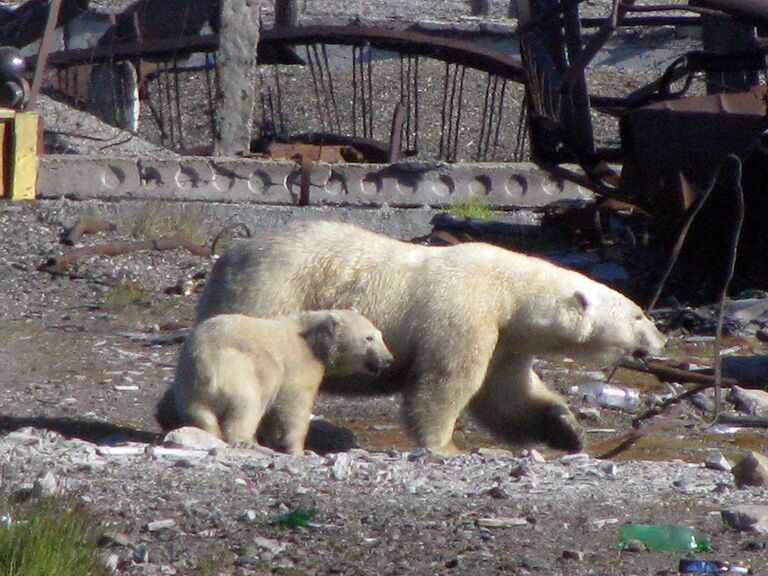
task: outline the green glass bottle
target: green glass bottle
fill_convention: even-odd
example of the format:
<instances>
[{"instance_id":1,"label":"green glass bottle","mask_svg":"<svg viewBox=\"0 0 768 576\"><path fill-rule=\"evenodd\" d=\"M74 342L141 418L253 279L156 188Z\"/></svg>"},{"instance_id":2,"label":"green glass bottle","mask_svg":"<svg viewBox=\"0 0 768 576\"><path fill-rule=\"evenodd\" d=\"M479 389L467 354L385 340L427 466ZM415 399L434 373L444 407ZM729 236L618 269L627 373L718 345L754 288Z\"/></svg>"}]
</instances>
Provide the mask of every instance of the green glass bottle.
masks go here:
<instances>
[{"instance_id":1,"label":"green glass bottle","mask_svg":"<svg viewBox=\"0 0 768 576\"><path fill-rule=\"evenodd\" d=\"M657 524L641 524L627 523L620 528L619 539L619 547L624 550L630 540L641 541L649 550L660 551L688 551L692 550L701 551L712 551L711 546L705 535L694 531L692 527Z\"/></svg>"}]
</instances>

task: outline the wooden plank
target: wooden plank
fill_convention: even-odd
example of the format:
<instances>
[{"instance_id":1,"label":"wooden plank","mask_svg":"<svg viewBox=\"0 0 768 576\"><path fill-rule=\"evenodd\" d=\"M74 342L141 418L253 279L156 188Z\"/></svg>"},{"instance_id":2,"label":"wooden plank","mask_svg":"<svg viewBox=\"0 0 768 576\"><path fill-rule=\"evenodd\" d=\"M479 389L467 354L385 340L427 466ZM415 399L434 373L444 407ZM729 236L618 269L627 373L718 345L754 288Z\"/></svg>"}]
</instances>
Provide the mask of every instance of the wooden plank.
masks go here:
<instances>
[{"instance_id":1,"label":"wooden plank","mask_svg":"<svg viewBox=\"0 0 768 576\"><path fill-rule=\"evenodd\" d=\"M9 140L6 135L10 132L10 122L6 120L0 119L0 198L6 197L9 191L10 175L10 159Z\"/></svg>"},{"instance_id":2,"label":"wooden plank","mask_svg":"<svg viewBox=\"0 0 768 576\"><path fill-rule=\"evenodd\" d=\"M37 114L32 112L18 112L14 121L12 163L12 175L10 192L8 198L12 200L27 200L34 199L36 195L37 174L38 166L38 134L39 118Z\"/></svg>"}]
</instances>

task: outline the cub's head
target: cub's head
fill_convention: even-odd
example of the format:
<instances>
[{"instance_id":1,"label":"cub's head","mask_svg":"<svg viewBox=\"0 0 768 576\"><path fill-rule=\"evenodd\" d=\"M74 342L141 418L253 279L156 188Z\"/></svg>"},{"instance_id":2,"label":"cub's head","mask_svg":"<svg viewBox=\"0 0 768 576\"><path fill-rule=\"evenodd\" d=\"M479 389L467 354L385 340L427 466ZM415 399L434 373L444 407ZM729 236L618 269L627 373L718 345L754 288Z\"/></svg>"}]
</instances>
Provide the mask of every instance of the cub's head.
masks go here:
<instances>
[{"instance_id":1,"label":"cub's head","mask_svg":"<svg viewBox=\"0 0 768 576\"><path fill-rule=\"evenodd\" d=\"M606 363L614 363L622 357L643 357L656 354L662 350L666 342L666 337L636 304L621 294L603 285L595 283L585 289L576 290L568 299L566 305L572 308L570 317L576 319L576 338L578 342L575 355L586 357Z\"/></svg>"},{"instance_id":2,"label":"cub's head","mask_svg":"<svg viewBox=\"0 0 768 576\"><path fill-rule=\"evenodd\" d=\"M325 362L327 371L335 375L342 375L366 373L378 375L392 364L393 356L385 344L381 332L366 318L353 310L326 310L301 314L302 335L319 358Z\"/></svg>"}]
</instances>

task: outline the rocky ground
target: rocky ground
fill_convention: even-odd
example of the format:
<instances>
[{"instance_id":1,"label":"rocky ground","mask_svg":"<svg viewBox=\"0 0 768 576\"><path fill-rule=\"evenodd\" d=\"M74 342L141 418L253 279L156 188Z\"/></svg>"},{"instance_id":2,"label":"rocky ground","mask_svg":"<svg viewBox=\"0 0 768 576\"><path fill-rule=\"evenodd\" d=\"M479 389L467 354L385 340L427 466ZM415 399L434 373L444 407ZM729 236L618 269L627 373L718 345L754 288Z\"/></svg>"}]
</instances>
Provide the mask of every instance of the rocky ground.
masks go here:
<instances>
[{"instance_id":1,"label":"rocky ground","mask_svg":"<svg viewBox=\"0 0 768 576\"><path fill-rule=\"evenodd\" d=\"M502 449L467 420L461 423L457 439L470 450L466 455L446 459L413 449L399 431L395 398L349 400L323 396L315 412L356 434L358 449L322 456L309 452L302 456L267 455L243 448L175 449L163 445L151 412L172 373L177 346L161 343L189 324L196 296L176 294L178 287L208 269L211 261L184 251L140 252L115 257L89 256L61 277L37 270L41 262L72 249L60 245L58 236L80 216L100 214L118 226L116 230L82 238L78 245L156 237L174 232L204 244L221 223L197 206L166 207L128 203L94 206L62 201L0 205L0 326L0 382L0 485L3 496L18 494L34 487L76 495L96 514L105 537L104 554L120 574L492 574L674 574L682 552L619 551L618 530L626 521L685 524L706 533L715 550L698 556L750 563L759 573L768 558L761 539L758 534L737 531L722 522L720 512L737 505L763 503L768 495L763 488L736 488L731 472L703 466L712 448L734 461L748 450L767 446L764 432L745 430L723 434L707 426L705 415L688 402L667 424L612 460L595 458L618 445L632 427L630 411L595 408L574 395L570 398L587 432L588 453L574 456ZM596 368L560 361L539 365L546 380L566 394L572 385L605 377ZM643 403L672 394L669 385L623 370L617 380L640 390ZM673 338L670 355L706 362L712 343ZM275 519L296 509L313 511L307 527L289 528ZM762 350L755 339L728 340L743 354Z\"/></svg>"}]
</instances>

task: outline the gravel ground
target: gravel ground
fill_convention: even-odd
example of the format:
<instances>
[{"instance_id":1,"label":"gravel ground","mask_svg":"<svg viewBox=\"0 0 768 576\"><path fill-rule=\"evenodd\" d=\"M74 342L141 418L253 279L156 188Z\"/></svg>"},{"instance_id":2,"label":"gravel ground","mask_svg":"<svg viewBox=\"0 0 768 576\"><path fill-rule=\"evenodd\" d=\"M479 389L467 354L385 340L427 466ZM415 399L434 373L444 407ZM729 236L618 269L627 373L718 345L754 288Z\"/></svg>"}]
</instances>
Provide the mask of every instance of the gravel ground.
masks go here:
<instances>
[{"instance_id":1,"label":"gravel ground","mask_svg":"<svg viewBox=\"0 0 768 576\"><path fill-rule=\"evenodd\" d=\"M733 461L747 449L766 448L765 433L716 434L708 429L701 413L688 404L669 427L612 461L593 457L618 443L630 429L631 414L618 410L597 410L572 397L587 432L588 454L564 457L554 452L505 451L467 420L461 422L456 438L474 453L446 459L415 450L399 432L396 401L392 398L346 400L322 395L315 411L327 420L356 432L359 449L323 457L309 452L300 457L264 454L240 448L175 452L162 447L151 411L173 371L177 346L152 344L147 339L174 335L191 320L195 298L169 294L167 290L209 268L208 260L180 251L134 253L117 257L87 257L67 276L54 277L36 268L49 257L69 250L58 243L59 234L81 215L99 212L118 225L117 230L83 238L80 245L156 236L172 230L203 243L221 224L200 206L161 206L127 202L97 206L63 201L0 205L0 231L7 240L0 245L0 378L6 393L0 396L0 475L3 494L21 494L38 484L76 495L98 516L102 532L114 542L103 551L121 574L196 574L194 567L213 557L214 574L601 574L616 575L674 573L680 552L619 552L617 544L618 527L626 521L680 523L705 531L716 550L703 556L765 565L768 552L742 549L759 536L724 527L718 512L739 503L764 503L768 493L760 488L737 489L729 472L706 469L702 464L709 449L718 448ZM561 390L596 377L595 368L554 361L538 365L546 380ZM273 522L275 516L299 508L315 510L309 527L292 529ZM669 388L648 378L624 374L619 380L640 388L645 396L670 394ZM706 354L696 343L673 340L671 353L689 358Z\"/></svg>"}]
</instances>

